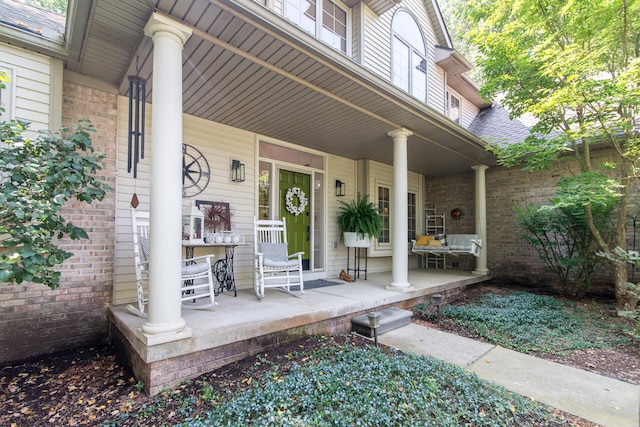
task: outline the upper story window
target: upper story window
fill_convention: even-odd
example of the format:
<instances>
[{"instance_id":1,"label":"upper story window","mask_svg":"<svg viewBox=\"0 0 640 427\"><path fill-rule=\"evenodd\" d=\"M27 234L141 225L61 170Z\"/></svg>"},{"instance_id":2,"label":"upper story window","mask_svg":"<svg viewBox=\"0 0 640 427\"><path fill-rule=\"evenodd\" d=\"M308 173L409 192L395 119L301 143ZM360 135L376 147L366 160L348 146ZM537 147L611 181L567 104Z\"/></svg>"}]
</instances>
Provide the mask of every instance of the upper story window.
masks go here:
<instances>
[{"instance_id":1,"label":"upper story window","mask_svg":"<svg viewBox=\"0 0 640 427\"><path fill-rule=\"evenodd\" d=\"M454 95L449 92L448 97L449 98L448 103L448 115L450 119L456 123L461 124L461 102L460 98Z\"/></svg>"},{"instance_id":2,"label":"upper story window","mask_svg":"<svg viewBox=\"0 0 640 427\"><path fill-rule=\"evenodd\" d=\"M420 100L426 102L427 71L426 68L426 47L422 33L414 17L408 12L404 10L400 10L395 13L392 23L392 83L409 93Z\"/></svg>"},{"instance_id":3,"label":"upper story window","mask_svg":"<svg viewBox=\"0 0 640 427\"><path fill-rule=\"evenodd\" d=\"M347 53L347 9L329 0L284 0L284 16L298 25L302 28L344 53Z\"/></svg>"}]
</instances>

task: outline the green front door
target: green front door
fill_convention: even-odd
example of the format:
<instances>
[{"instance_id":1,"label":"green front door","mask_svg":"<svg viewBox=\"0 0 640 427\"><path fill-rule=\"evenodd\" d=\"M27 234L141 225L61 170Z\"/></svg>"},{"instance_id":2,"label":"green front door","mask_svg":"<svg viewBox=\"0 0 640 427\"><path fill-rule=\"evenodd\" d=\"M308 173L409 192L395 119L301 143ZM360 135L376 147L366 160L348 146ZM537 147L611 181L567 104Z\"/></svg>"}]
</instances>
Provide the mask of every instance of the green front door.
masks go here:
<instances>
[{"instance_id":1,"label":"green front door","mask_svg":"<svg viewBox=\"0 0 640 427\"><path fill-rule=\"evenodd\" d=\"M287 239L289 243L289 253L304 252L303 259L303 268L308 271L311 250L310 249L311 225L311 176L307 174L284 170L280 170L279 175L279 186L280 216L286 218L287 228ZM290 193L290 206L288 211L287 207L287 194ZM301 197L306 199L306 206L301 206Z\"/></svg>"}]
</instances>

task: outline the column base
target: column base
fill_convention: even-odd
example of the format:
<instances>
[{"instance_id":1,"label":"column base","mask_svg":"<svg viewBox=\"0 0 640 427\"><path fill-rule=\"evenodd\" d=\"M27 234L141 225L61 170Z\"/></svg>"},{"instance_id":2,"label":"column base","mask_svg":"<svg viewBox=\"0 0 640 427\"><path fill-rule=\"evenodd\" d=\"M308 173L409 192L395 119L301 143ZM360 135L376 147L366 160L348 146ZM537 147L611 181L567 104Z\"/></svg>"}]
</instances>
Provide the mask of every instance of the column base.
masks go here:
<instances>
[{"instance_id":1,"label":"column base","mask_svg":"<svg viewBox=\"0 0 640 427\"><path fill-rule=\"evenodd\" d=\"M472 274L479 275L490 275L490 270L486 269L474 269L472 272Z\"/></svg>"},{"instance_id":2,"label":"column base","mask_svg":"<svg viewBox=\"0 0 640 427\"><path fill-rule=\"evenodd\" d=\"M182 328L182 329L170 332L166 332L157 334L151 334L145 333L139 328L136 332L136 336L148 347L189 338L192 336L192 330L187 327Z\"/></svg>"},{"instance_id":3,"label":"column base","mask_svg":"<svg viewBox=\"0 0 640 427\"><path fill-rule=\"evenodd\" d=\"M388 290L403 293L404 293L416 290L415 289L414 287L409 284L411 283L405 282L393 282L384 289Z\"/></svg>"}]
</instances>

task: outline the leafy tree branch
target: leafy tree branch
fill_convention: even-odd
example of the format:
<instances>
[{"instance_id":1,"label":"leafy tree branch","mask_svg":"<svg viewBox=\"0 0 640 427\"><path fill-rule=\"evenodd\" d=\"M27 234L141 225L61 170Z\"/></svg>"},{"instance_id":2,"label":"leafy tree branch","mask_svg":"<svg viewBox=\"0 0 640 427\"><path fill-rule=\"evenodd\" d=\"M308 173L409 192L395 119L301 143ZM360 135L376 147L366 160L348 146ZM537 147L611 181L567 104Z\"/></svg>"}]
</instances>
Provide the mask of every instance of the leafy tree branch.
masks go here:
<instances>
[{"instance_id":1,"label":"leafy tree branch","mask_svg":"<svg viewBox=\"0 0 640 427\"><path fill-rule=\"evenodd\" d=\"M65 236L71 239L87 239L88 235L83 229L66 220L60 212L66 203L75 199L87 203L103 199L110 187L97 179L95 175L100 169L105 155L94 150L90 136L94 129L88 120L79 121L72 129L64 128L55 133L45 132L33 141L22 137L27 127L25 122L14 120L0 123L0 173L2 177L0 188L0 203L2 207L0 218L0 281L19 283L26 281L46 284L53 289L59 285L60 273L53 268L73 255L57 246L57 240Z\"/></svg>"}]
</instances>

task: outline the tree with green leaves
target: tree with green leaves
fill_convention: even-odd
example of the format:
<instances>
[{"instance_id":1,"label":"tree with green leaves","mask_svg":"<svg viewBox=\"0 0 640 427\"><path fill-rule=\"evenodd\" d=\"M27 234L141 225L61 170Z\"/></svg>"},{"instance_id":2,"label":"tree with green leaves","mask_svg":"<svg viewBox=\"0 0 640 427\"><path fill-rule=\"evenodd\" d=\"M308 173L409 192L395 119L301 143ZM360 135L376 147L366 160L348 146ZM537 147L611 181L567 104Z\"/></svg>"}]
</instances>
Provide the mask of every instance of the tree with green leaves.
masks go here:
<instances>
[{"instance_id":1,"label":"tree with green leaves","mask_svg":"<svg viewBox=\"0 0 640 427\"><path fill-rule=\"evenodd\" d=\"M58 239L66 236L72 239L88 238L86 231L66 220L61 214L61 209L68 201L75 200L91 203L95 200L102 200L110 188L94 175L100 170L104 154L94 151L89 133L95 131L88 120L79 121L73 131L65 128L55 133L43 132L34 141L23 137L27 124L19 119L0 123L0 225L0 282L19 283L26 281L45 284L53 289L58 286L61 273L54 268L73 255L58 247ZM0 71L0 90L9 79L5 72Z\"/></svg>"},{"instance_id":2,"label":"tree with green leaves","mask_svg":"<svg viewBox=\"0 0 640 427\"><path fill-rule=\"evenodd\" d=\"M67 8L68 0L26 0L25 3L39 8L44 9L60 14L66 14Z\"/></svg>"},{"instance_id":3,"label":"tree with green leaves","mask_svg":"<svg viewBox=\"0 0 640 427\"><path fill-rule=\"evenodd\" d=\"M490 145L504 166L524 165L527 170L543 169L562 161L575 160L579 166L572 174L571 190L557 200L557 206L576 206L584 210L586 224L601 252L611 253L615 247L626 249L626 221L631 187L637 176L637 164L640 153L640 135L636 120L640 115L640 0L468 0L459 11L473 29L467 35L482 53L478 63L483 75L482 96L495 99L501 93L504 97L502 103L514 118L529 114L538 119L526 141L513 143L502 141ZM633 314L638 301L638 295L628 283L626 265L611 261L614 277L619 315ZM612 244L608 243L593 216L593 206L603 198L614 195L619 199ZM598 164L593 160L592 151L595 147L612 149L616 161Z\"/></svg>"},{"instance_id":4,"label":"tree with green leaves","mask_svg":"<svg viewBox=\"0 0 640 427\"><path fill-rule=\"evenodd\" d=\"M0 123L0 142L2 153L0 157L0 174L3 178L0 187L0 204L2 208L0 219L0 282L19 283L26 281L45 284L54 289L59 285L60 273L53 268L73 255L58 247L58 239L66 236L72 239L88 239L86 231L65 219L61 213L62 207L72 199L88 203L103 199L109 187L96 178L95 174L100 170L104 154L94 151L90 136L94 130L89 121L79 121L73 131L64 127L59 133L43 133L35 140L24 139L22 135L26 129L26 122L14 120Z\"/></svg>"}]
</instances>

